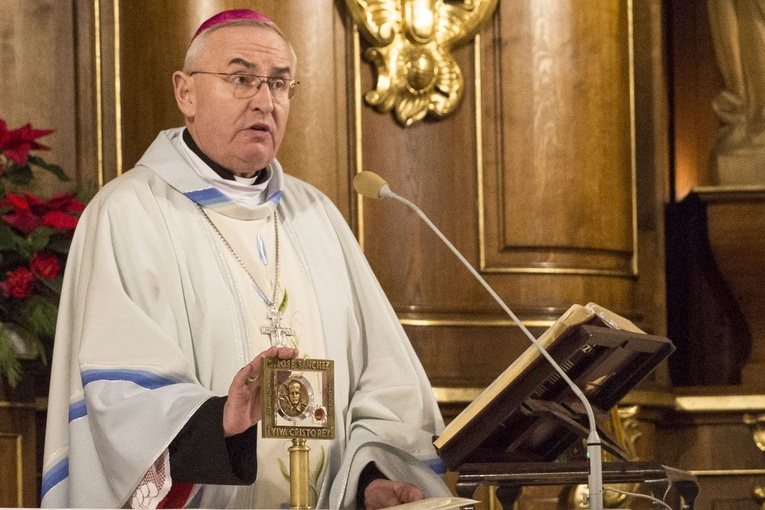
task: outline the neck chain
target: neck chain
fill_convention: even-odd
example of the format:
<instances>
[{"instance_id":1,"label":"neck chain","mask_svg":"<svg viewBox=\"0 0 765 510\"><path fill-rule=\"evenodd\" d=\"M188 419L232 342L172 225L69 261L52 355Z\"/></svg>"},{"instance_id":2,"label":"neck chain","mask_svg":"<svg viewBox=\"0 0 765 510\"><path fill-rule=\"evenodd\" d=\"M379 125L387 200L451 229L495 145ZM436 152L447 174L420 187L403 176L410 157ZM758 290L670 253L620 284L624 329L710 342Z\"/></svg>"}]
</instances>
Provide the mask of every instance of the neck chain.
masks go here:
<instances>
[{"instance_id":1,"label":"neck chain","mask_svg":"<svg viewBox=\"0 0 765 510\"><path fill-rule=\"evenodd\" d=\"M202 206L198 204L200 210L219 238L248 276L261 297L262 296L269 308L267 319L271 321L271 325L261 327L261 333L270 337L271 345L281 347L287 346L287 336L294 336L294 331L290 328L282 326L282 315L276 302L278 293L279 285L280 259L279 255L280 251L279 232L279 221L278 212L274 209L275 254L275 271L273 293L270 299L259 285L240 257L218 229Z\"/></svg>"}]
</instances>

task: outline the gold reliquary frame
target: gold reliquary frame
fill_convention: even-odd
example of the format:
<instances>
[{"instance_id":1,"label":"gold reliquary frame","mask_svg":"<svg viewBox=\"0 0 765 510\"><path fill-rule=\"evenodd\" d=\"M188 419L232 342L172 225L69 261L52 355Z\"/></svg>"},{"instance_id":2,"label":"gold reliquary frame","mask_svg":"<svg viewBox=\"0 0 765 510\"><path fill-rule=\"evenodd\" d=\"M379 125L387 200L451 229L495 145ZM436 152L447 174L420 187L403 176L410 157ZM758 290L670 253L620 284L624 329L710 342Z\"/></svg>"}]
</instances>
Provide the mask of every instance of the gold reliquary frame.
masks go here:
<instances>
[{"instance_id":1,"label":"gold reliquary frame","mask_svg":"<svg viewBox=\"0 0 765 510\"><path fill-rule=\"evenodd\" d=\"M437 119L445 117L454 111L461 99L464 91L464 77L452 54L453 50L469 42L495 10L499 0L345 0L360 32L370 45L364 57L377 67L377 83L375 89L365 93L366 102L384 114L392 110L395 117L405 128L422 119L428 114Z\"/></svg>"}]
</instances>

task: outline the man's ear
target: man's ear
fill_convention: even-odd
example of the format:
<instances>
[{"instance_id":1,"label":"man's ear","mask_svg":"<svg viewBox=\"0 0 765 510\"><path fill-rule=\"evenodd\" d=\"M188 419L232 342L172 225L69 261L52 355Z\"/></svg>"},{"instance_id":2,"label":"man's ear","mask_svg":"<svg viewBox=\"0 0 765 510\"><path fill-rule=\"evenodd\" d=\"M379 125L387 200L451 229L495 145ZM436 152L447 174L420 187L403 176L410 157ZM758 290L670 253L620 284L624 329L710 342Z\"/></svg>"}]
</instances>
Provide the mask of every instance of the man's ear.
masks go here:
<instances>
[{"instance_id":1,"label":"man's ear","mask_svg":"<svg viewBox=\"0 0 765 510\"><path fill-rule=\"evenodd\" d=\"M194 92L194 81L192 77L180 71L176 71L173 75L173 82L175 98L180 111L188 118L193 118L195 113L196 105L196 98Z\"/></svg>"}]
</instances>

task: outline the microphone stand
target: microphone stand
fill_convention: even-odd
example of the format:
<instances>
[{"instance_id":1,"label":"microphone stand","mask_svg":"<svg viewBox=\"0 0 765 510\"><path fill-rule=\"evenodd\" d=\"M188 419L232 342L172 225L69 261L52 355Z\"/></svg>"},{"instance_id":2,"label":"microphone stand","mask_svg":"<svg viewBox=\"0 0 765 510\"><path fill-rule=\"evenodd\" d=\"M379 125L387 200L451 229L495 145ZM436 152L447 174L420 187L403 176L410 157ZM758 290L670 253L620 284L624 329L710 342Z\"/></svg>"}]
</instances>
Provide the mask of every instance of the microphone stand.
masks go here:
<instances>
[{"instance_id":1,"label":"microphone stand","mask_svg":"<svg viewBox=\"0 0 765 510\"><path fill-rule=\"evenodd\" d=\"M591 510L603 510L603 480L602 471L601 442L598 432L593 410L588 400L584 394L546 350L537 340L478 272L445 236L415 204L391 191L389 185L385 184L379 190L379 198L391 198L403 203L416 212L420 217L438 236L467 268L519 327L532 343L554 368L568 385L583 404L588 418L590 432L587 441L587 454L589 466L588 482L589 490L589 501L585 501Z\"/></svg>"}]
</instances>

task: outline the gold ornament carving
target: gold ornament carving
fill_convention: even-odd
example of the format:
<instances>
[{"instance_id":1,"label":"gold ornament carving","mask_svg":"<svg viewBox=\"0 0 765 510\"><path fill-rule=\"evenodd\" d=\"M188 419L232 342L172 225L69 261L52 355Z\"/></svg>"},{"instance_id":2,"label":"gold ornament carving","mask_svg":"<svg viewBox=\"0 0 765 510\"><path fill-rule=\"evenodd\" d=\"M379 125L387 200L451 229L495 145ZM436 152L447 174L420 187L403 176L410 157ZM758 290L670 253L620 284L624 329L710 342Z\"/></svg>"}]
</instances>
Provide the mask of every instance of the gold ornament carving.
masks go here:
<instances>
[{"instance_id":1,"label":"gold ornament carving","mask_svg":"<svg viewBox=\"0 0 765 510\"><path fill-rule=\"evenodd\" d=\"M639 409L638 405L624 408L613 407L610 412L610 418L605 426L616 441L633 460L638 460L636 444L642 434L639 429L639 422L638 417ZM631 508L634 504L634 497L623 492L638 493L640 488L640 483L627 483L625 484L608 484L603 495L605 508L612 509L618 509ZM586 497L589 493L588 486L583 484L573 488L567 498L567 508L582 509L589 508ZM611 461L618 460L611 453L603 452L603 461ZM615 489L622 492L608 491L608 487Z\"/></svg>"},{"instance_id":2,"label":"gold ornament carving","mask_svg":"<svg viewBox=\"0 0 765 510\"><path fill-rule=\"evenodd\" d=\"M453 50L469 42L478 31L482 23L489 19L498 4L498 0L346 0L347 5L360 32L370 45L364 57L377 67L377 87L365 95L366 102L383 113L393 110L395 118L406 127L422 119L428 114L436 118L442 118L453 112L461 100L464 90L464 77L452 54Z\"/></svg>"},{"instance_id":3,"label":"gold ornament carving","mask_svg":"<svg viewBox=\"0 0 765 510\"><path fill-rule=\"evenodd\" d=\"M748 425L752 433L754 442L757 447L760 451L765 452L765 414L754 415L746 413L743 417L743 422ZM752 493L752 497L756 503L760 505L760 510L765 510L765 486L754 486Z\"/></svg>"},{"instance_id":4,"label":"gold ornament carving","mask_svg":"<svg viewBox=\"0 0 765 510\"><path fill-rule=\"evenodd\" d=\"M618 439L625 449L634 459L638 459L637 444L638 440L642 437L638 415L640 410L639 406L630 406L617 409L619 421L621 422L621 432L617 434ZM618 424L614 426L618 430Z\"/></svg>"}]
</instances>

